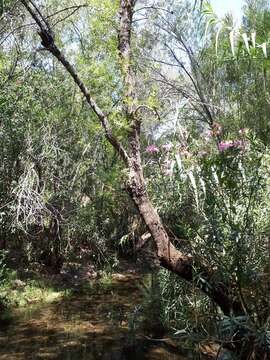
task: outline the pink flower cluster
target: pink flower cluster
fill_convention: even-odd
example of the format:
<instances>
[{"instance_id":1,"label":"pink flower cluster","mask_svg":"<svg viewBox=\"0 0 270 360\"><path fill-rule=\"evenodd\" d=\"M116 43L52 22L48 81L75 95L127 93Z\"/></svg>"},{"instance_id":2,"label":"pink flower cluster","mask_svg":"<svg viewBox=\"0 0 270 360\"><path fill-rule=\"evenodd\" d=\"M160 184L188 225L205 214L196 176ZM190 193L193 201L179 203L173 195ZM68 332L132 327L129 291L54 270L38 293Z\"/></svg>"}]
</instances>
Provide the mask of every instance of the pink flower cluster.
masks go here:
<instances>
[{"instance_id":1,"label":"pink flower cluster","mask_svg":"<svg viewBox=\"0 0 270 360\"><path fill-rule=\"evenodd\" d=\"M154 154L152 153L158 153L160 150L156 145L152 144L147 146L145 151L148 153ZM162 145L162 150L166 152L168 152L172 150L173 146L171 143L167 143Z\"/></svg>"},{"instance_id":2,"label":"pink flower cluster","mask_svg":"<svg viewBox=\"0 0 270 360\"><path fill-rule=\"evenodd\" d=\"M162 145L162 149L165 151L170 151L172 149L173 145L171 143L167 143L167 144Z\"/></svg>"},{"instance_id":3,"label":"pink flower cluster","mask_svg":"<svg viewBox=\"0 0 270 360\"><path fill-rule=\"evenodd\" d=\"M239 148L237 149L243 148L244 145L242 141L240 140L226 140L228 141L223 141L218 144L218 148L220 152L226 151L227 149L234 148Z\"/></svg>"},{"instance_id":4,"label":"pink flower cluster","mask_svg":"<svg viewBox=\"0 0 270 360\"><path fill-rule=\"evenodd\" d=\"M148 146L147 146L145 151L148 153L154 154L152 153L157 153L159 152L159 148L155 145L153 144Z\"/></svg>"}]
</instances>

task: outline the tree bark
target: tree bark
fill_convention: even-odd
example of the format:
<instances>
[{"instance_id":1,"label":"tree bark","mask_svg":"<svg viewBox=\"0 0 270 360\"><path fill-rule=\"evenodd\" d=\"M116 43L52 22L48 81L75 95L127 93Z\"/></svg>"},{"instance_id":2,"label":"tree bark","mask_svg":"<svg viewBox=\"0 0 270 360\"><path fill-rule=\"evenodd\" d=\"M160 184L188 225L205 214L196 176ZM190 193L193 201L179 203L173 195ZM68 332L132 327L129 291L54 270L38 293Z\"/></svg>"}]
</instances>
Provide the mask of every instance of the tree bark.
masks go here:
<instances>
[{"instance_id":1,"label":"tree bark","mask_svg":"<svg viewBox=\"0 0 270 360\"><path fill-rule=\"evenodd\" d=\"M127 190L151 234L155 244L160 265L170 271L176 274L186 281L191 282L194 280L194 272L193 270L194 266L201 275L196 281L196 286L211 298L221 309L225 315L229 316L232 312L236 314L242 314L243 310L241 304L237 301L232 301L225 286L221 283L217 283L213 281L213 271L205 266L201 263L197 263L192 256L186 255L174 246L170 240L167 232L164 227L162 221L149 198L146 189L145 182L143 176L142 168L136 163L136 168L130 171L130 176Z\"/></svg>"}]
</instances>

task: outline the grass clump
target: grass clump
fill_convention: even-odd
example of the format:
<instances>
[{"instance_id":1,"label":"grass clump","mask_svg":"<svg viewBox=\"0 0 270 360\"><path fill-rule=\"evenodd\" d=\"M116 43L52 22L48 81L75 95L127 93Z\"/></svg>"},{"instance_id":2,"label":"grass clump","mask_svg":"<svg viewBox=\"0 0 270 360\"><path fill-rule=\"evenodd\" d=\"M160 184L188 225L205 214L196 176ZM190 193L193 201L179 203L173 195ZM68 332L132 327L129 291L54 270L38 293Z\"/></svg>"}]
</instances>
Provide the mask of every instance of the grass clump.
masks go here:
<instances>
[{"instance_id":1,"label":"grass clump","mask_svg":"<svg viewBox=\"0 0 270 360\"><path fill-rule=\"evenodd\" d=\"M6 269L4 278L1 282L0 287L0 306L4 309L12 308L17 307L22 307L33 304L40 303L50 303L56 301L60 299L64 296L66 296L66 290L56 290L52 287L47 285L44 281L40 280L30 279L21 280L18 275L17 271Z\"/></svg>"}]
</instances>

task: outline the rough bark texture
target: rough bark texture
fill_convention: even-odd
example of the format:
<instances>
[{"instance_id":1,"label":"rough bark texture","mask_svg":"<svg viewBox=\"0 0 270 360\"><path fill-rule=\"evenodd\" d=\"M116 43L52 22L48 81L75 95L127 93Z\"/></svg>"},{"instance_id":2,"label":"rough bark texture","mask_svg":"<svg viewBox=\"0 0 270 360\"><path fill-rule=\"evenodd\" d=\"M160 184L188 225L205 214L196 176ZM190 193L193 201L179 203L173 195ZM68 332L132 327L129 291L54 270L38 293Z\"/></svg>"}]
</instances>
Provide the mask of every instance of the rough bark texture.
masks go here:
<instances>
[{"instance_id":1,"label":"rough bark texture","mask_svg":"<svg viewBox=\"0 0 270 360\"><path fill-rule=\"evenodd\" d=\"M132 70L131 34L132 28L132 19L136 0L120 0L120 7L119 46L119 55L122 67L123 81L125 90L124 111L130 127L128 136L129 144L128 150L126 150L119 140L115 137L112 131L107 117L94 100L74 68L68 61L55 43L53 35L47 23L34 5L32 1L21 0L22 3L34 19L39 28L39 34L41 38L43 46L62 63L67 72L71 75L74 81L80 89L90 108L97 116L104 129L106 138L116 150L128 168L128 173L127 190L149 230L155 243L158 257L162 266L177 274L182 278L188 281L193 281L193 271L194 259L186 255L179 250L172 244L159 216L151 202L147 193L142 167L140 147L140 129L141 125L140 120L137 116L137 103L135 89L135 77ZM239 305L232 302L223 285L213 283L210 269L203 268L202 273L202 281L198 282L198 286L222 309L225 314L229 315L232 310L238 310L242 308ZM201 265L196 264L196 267L201 268Z\"/></svg>"}]
</instances>

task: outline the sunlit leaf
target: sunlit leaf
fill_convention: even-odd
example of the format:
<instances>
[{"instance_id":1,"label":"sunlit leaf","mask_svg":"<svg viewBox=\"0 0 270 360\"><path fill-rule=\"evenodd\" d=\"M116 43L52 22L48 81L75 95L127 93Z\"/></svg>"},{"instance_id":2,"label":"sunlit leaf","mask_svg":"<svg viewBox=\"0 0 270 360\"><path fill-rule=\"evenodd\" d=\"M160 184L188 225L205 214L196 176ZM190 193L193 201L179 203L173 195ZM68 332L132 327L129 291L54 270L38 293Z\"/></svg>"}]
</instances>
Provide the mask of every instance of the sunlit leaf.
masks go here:
<instances>
[{"instance_id":1,"label":"sunlit leaf","mask_svg":"<svg viewBox=\"0 0 270 360\"><path fill-rule=\"evenodd\" d=\"M217 55L218 47L218 42L220 33L222 29L222 27L220 26L216 34L216 44L215 45L216 53Z\"/></svg>"},{"instance_id":2,"label":"sunlit leaf","mask_svg":"<svg viewBox=\"0 0 270 360\"><path fill-rule=\"evenodd\" d=\"M230 40L231 50L234 57L235 55L235 32L236 31L232 30L229 35Z\"/></svg>"},{"instance_id":3,"label":"sunlit leaf","mask_svg":"<svg viewBox=\"0 0 270 360\"><path fill-rule=\"evenodd\" d=\"M249 44L249 39L246 33L244 33L243 32L242 37L244 41L244 43L248 52L249 53L250 53Z\"/></svg>"},{"instance_id":4,"label":"sunlit leaf","mask_svg":"<svg viewBox=\"0 0 270 360\"><path fill-rule=\"evenodd\" d=\"M256 32L252 32L251 35L252 46L255 48L256 46Z\"/></svg>"},{"instance_id":5,"label":"sunlit leaf","mask_svg":"<svg viewBox=\"0 0 270 360\"><path fill-rule=\"evenodd\" d=\"M267 59L267 44L265 42L261 45L263 52L264 55Z\"/></svg>"}]
</instances>

